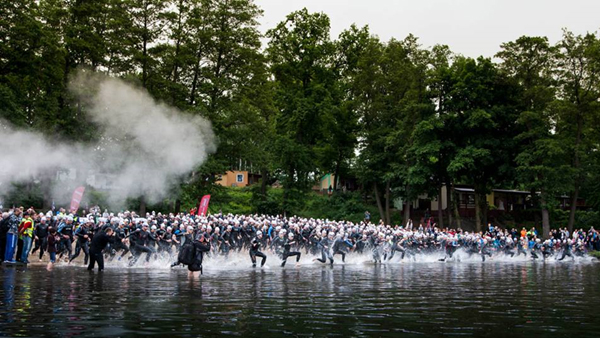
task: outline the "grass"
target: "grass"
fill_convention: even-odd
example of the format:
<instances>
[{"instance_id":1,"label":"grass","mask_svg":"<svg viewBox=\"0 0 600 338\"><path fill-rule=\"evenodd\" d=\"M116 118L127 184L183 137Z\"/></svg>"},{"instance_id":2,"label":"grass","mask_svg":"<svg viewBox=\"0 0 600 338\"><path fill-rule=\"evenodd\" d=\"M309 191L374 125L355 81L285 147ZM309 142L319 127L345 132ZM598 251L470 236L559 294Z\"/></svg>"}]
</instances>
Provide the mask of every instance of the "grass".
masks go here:
<instances>
[{"instance_id":1,"label":"grass","mask_svg":"<svg viewBox=\"0 0 600 338\"><path fill-rule=\"evenodd\" d=\"M589 251L588 254L593 257L600 259L600 251Z\"/></svg>"}]
</instances>

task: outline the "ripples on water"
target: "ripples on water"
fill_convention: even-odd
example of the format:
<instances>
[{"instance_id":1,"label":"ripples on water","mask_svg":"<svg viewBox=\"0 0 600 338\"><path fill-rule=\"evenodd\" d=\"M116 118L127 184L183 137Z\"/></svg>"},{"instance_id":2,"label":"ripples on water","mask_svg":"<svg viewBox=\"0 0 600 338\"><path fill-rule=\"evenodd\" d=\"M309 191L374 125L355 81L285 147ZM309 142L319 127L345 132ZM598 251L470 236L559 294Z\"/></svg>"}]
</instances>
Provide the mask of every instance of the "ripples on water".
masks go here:
<instances>
[{"instance_id":1,"label":"ripples on water","mask_svg":"<svg viewBox=\"0 0 600 338\"><path fill-rule=\"evenodd\" d=\"M57 265L53 271L46 271L42 266L0 269L2 284L0 291L0 335L5 336L55 337L90 336L111 337L141 335L198 337L219 335L277 337L289 334L296 336L421 336L461 335L517 337L600 337L600 264L582 260L571 262L487 261L451 262L411 262L377 265L355 262L332 267L309 263L309 258L303 259L301 267L287 266L284 270L275 265L279 260L269 257L272 267L249 269L248 257L241 256L226 263L216 259L205 264L205 274L199 278L189 278L186 269L166 269L164 264L155 263L148 267L128 268L111 265L102 273L89 273L82 267Z\"/></svg>"}]
</instances>

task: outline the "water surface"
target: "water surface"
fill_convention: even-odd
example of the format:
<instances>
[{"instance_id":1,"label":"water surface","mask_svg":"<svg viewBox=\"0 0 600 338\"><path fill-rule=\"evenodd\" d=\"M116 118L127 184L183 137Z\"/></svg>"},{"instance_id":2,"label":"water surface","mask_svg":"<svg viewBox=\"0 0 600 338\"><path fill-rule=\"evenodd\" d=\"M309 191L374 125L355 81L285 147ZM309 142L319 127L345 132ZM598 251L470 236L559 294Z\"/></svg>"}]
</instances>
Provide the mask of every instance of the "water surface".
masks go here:
<instances>
[{"instance_id":1,"label":"water surface","mask_svg":"<svg viewBox=\"0 0 600 338\"><path fill-rule=\"evenodd\" d=\"M207 266L201 278L189 278L186 269L108 267L103 273L89 273L82 267L56 266L53 271L46 271L42 265L27 268L0 268L0 336L51 337L95 336L104 337L153 336L191 337L225 335L249 337L281 337L285 335L314 337L411 336L426 337L448 335L526 337L600 337L600 264L580 262L489 262L421 262L383 265L363 264L336 265L332 267L308 264L297 267L253 269L241 264L233 266Z\"/></svg>"}]
</instances>

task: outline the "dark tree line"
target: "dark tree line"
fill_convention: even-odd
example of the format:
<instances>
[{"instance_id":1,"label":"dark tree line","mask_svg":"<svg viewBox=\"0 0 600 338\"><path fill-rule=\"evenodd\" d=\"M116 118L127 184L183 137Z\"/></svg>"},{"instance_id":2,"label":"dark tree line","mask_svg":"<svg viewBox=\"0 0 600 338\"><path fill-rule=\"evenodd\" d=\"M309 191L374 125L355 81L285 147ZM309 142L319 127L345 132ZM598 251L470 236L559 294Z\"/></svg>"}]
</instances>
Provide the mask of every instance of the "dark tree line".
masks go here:
<instances>
[{"instance_id":1,"label":"dark tree line","mask_svg":"<svg viewBox=\"0 0 600 338\"><path fill-rule=\"evenodd\" d=\"M285 190L278 211L294 210L322 173L334 173L336 177L356 177L364 193L373 197L383 219L390 223L393 199L403 198L407 219L411 200L424 193L439 199L442 185L469 184L475 188L476 225L479 230L487 219L486 193L497 186L530 190L540 210L545 232L550 222L548 210L557 204L556 196L567 194L571 199L571 216L568 226L573 229L576 200L584 196L592 206L600 206L598 146L600 142L600 41L597 34L576 35L565 30L562 40L552 46L545 37L523 37L502 45L494 60L482 57L474 59L452 53L446 45L423 48L412 34L401 40L381 41L365 27L350 27L336 39L331 37L328 15L301 10L290 14L263 37L257 27L262 11L252 0L25 0L0 2L0 117L20 127L35 129L53 137L85 142L97 136L66 88L70 77L80 66L135 82L159 99L190 114L200 114L211 120L219 139L218 152L189 178L182 178L183 189L210 190L217 175L244 162L263 175L258 197L266 202L268 184L278 180ZM456 197L447 189L450 211L458 210ZM459 225L458 211L449 214L448 222Z\"/></svg>"}]
</instances>

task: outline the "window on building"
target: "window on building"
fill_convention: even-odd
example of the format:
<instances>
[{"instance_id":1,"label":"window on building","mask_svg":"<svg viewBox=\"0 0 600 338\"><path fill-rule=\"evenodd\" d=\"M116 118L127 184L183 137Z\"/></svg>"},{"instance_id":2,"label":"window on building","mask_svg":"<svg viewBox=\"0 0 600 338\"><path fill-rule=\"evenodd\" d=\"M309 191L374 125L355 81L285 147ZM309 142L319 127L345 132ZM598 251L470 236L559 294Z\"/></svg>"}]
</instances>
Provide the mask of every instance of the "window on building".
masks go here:
<instances>
[{"instance_id":1,"label":"window on building","mask_svg":"<svg viewBox=\"0 0 600 338\"><path fill-rule=\"evenodd\" d=\"M235 180L239 183L243 183L244 179L244 175L242 174L237 174L237 179Z\"/></svg>"}]
</instances>

